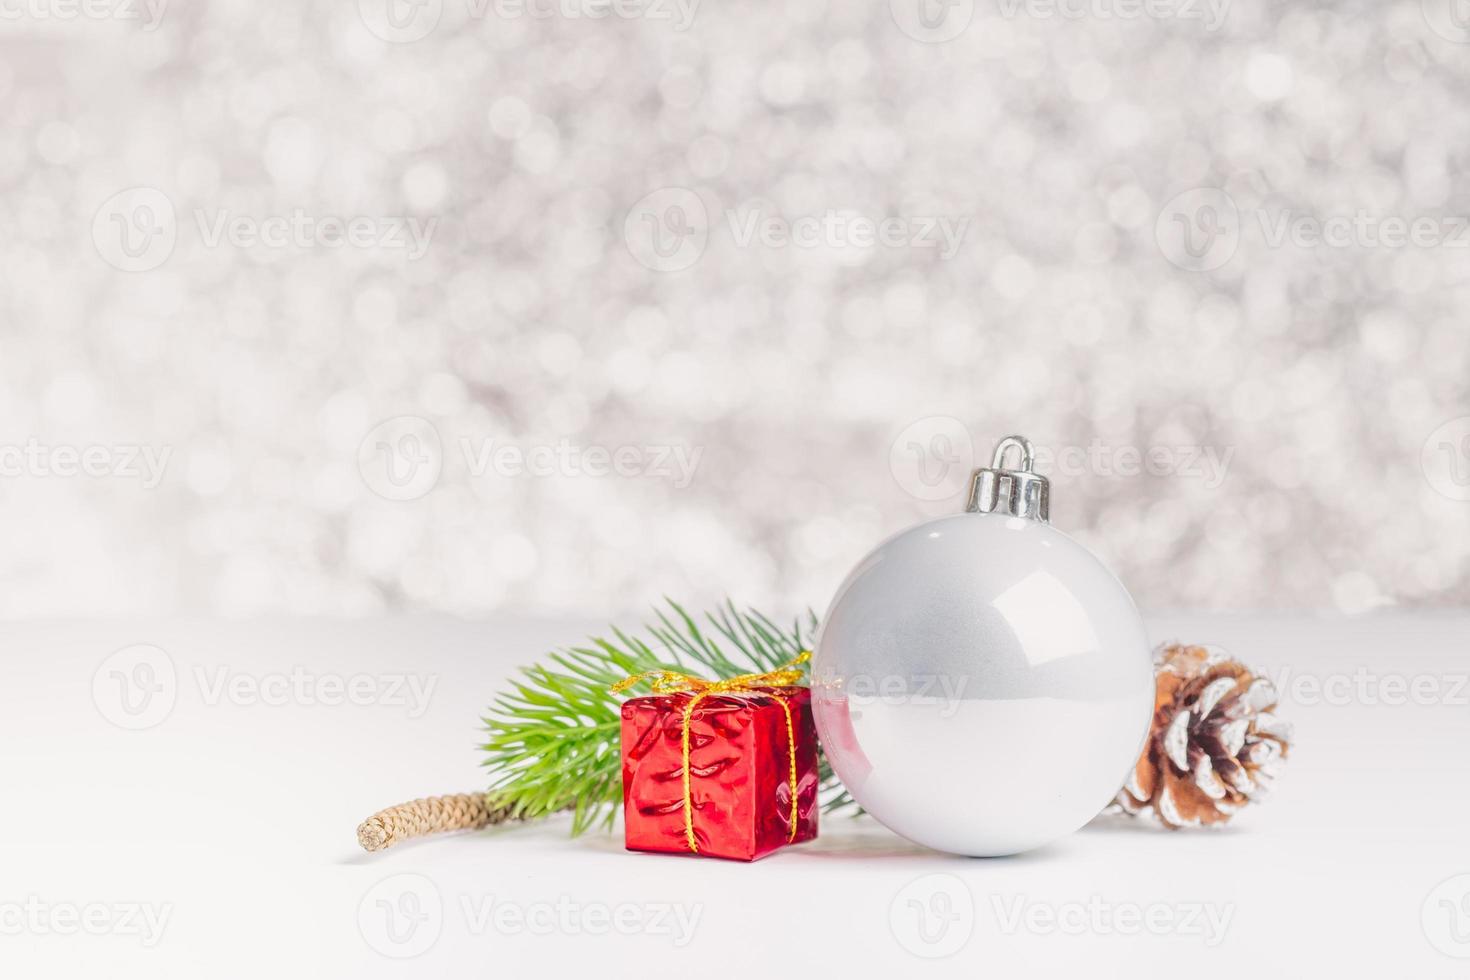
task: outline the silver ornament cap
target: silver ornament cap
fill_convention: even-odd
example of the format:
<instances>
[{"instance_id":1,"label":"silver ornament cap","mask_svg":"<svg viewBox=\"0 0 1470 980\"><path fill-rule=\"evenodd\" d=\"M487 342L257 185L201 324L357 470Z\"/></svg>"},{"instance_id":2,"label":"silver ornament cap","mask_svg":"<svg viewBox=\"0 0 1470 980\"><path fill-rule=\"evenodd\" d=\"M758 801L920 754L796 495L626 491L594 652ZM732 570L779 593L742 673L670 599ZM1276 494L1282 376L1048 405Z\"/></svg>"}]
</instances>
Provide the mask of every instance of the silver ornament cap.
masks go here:
<instances>
[{"instance_id":1,"label":"silver ornament cap","mask_svg":"<svg viewBox=\"0 0 1470 980\"><path fill-rule=\"evenodd\" d=\"M996 447L990 467L978 468L972 476L966 510L972 513L997 513L1049 523L1049 480L1033 472L1035 454L1031 442L1023 436L1006 436ZM1019 455L1018 467L1013 469L1004 467L1006 455L1014 447Z\"/></svg>"},{"instance_id":2,"label":"silver ornament cap","mask_svg":"<svg viewBox=\"0 0 1470 980\"><path fill-rule=\"evenodd\" d=\"M860 561L843 583L823 620L811 670L813 707L824 751L847 790L870 815L904 837L934 849L979 856L1012 854L1044 845L1084 825L1109 803L1140 755L1153 713L1154 685L1150 648L1141 618L1126 590L1095 555L1049 523L1050 486L1034 469L1035 451L1024 437L1010 435L998 445L990 465L974 472L964 511L898 532Z\"/></svg>"}]
</instances>

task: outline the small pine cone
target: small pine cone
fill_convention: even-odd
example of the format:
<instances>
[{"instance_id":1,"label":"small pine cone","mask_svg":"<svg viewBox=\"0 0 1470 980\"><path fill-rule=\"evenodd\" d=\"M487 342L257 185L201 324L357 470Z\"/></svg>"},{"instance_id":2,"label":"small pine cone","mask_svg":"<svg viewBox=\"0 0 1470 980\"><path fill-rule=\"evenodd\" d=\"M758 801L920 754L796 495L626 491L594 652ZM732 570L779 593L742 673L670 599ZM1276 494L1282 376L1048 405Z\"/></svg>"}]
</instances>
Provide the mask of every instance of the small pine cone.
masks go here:
<instances>
[{"instance_id":1,"label":"small pine cone","mask_svg":"<svg viewBox=\"0 0 1470 980\"><path fill-rule=\"evenodd\" d=\"M1292 728L1273 714L1278 699L1273 685L1214 647L1165 645L1155 652L1156 680L1155 712L1147 745L1128 782L1115 799L1115 807L1134 816L1148 811L1169 828L1224 825L1245 804L1262 799L1287 755Z\"/></svg>"},{"instance_id":2,"label":"small pine cone","mask_svg":"<svg viewBox=\"0 0 1470 980\"><path fill-rule=\"evenodd\" d=\"M517 819L516 811L509 805L498 805L487 793L480 792L425 798L387 808L375 814L358 826L357 833L359 843L366 851L379 851L407 839L446 832L476 829Z\"/></svg>"}]
</instances>

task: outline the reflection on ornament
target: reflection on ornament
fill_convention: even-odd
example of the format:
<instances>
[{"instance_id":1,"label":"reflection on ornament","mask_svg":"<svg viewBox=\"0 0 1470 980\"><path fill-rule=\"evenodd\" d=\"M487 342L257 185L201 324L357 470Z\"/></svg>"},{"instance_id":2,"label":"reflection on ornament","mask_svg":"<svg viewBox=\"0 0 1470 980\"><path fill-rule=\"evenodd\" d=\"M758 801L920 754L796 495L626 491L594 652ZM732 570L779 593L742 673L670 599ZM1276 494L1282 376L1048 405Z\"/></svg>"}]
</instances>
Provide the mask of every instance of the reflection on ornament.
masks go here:
<instances>
[{"instance_id":1,"label":"reflection on ornament","mask_svg":"<svg viewBox=\"0 0 1470 980\"><path fill-rule=\"evenodd\" d=\"M930 521L888 539L862 561L843 583L823 623L812 675L816 721L831 764L856 802L895 832L929 847L969 855L1005 855L1041 846L1082 826L1108 803L1140 754L1153 710L1154 688L1148 641L1131 596L1094 555L1049 524L1049 483L1032 471L1034 455L1028 440L1010 436L998 445L991 466L974 472L966 513ZM1010 449L1020 456L1014 469L1004 466Z\"/></svg>"}]
</instances>

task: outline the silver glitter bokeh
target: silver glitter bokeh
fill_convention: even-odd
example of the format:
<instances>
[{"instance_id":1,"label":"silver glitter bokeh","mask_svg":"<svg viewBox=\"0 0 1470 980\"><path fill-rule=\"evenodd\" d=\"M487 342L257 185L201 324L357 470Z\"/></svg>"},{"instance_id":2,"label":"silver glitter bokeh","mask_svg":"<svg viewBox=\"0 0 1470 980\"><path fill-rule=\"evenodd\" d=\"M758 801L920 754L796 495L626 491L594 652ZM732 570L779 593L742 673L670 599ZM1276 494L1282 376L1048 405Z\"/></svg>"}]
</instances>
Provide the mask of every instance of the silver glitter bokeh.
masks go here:
<instances>
[{"instance_id":1,"label":"silver glitter bokeh","mask_svg":"<svg viewBox=\"0 0 1470 980\"><path fill-rule=\"evenodd\" d=\"M824 605L850 565L889 532L962 506L962 478L1007 433L1030 436L1053 483L1052 521L1107 559L1144 608L1306 608L1358 612L1385 605L1450 605L1470 599L1469 191L1470 31L1444 2L1261 7L1218 0L895 0L891 3L699 3L689 0L366 0L329 3L24 0L0 17L0 614L12 617L175 613L614 612L670 595L697 603L729 594L780 612Z\"/></svg>"}]
</instances>

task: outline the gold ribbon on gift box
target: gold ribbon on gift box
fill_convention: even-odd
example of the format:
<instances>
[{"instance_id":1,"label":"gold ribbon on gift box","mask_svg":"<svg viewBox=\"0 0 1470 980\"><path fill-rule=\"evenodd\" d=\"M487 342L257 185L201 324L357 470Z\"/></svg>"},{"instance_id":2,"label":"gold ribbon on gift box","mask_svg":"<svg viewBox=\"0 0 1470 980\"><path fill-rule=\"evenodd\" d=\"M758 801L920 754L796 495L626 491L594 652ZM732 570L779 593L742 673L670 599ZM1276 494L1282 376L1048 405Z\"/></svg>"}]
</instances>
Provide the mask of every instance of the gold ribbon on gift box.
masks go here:
<instances>
[{"instance_id":1,"label":"gold ribbon on gift box","mask_svg":"<svg viewBox=\"0 0 1470 980\"><path fill-rule=\"evenodd\" d=\"M768 672L742 674L715 681L671 670L651 670L629 676L611 687L610 692L618 695L644 680L650 683L653 694L693 693L683 712L681 736L683 809L686 838L691 852L698 853L693 821L690 765L692 716L697 704L711 695L738 693L765 693L757 689L764 687L789 687L798 685L802 676L801 665L810 659L812 652L804 650L794 659ZM784 711L788 738L788 774L791 800L789 842L794 841L798 824L797 769L794 723L791 707L784 696L774 695Z\"/></svg>"}]
</instances>

